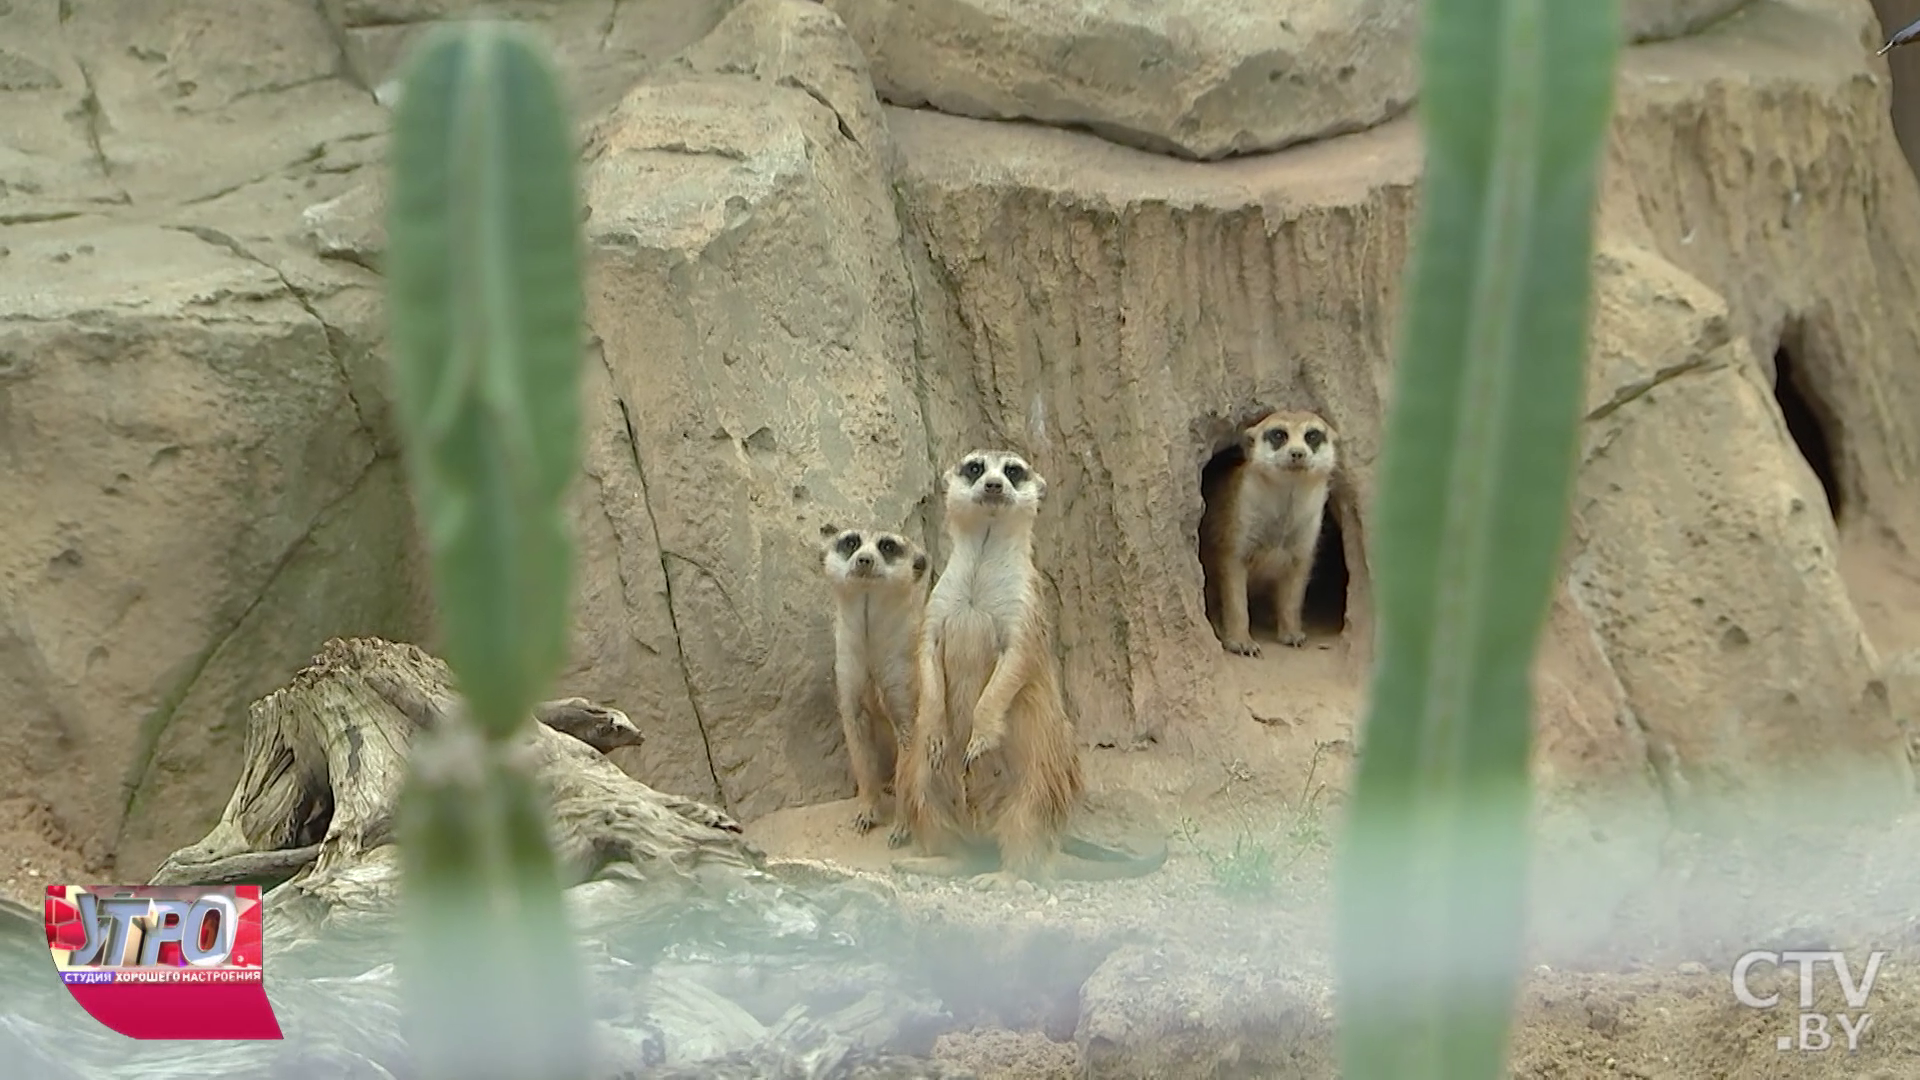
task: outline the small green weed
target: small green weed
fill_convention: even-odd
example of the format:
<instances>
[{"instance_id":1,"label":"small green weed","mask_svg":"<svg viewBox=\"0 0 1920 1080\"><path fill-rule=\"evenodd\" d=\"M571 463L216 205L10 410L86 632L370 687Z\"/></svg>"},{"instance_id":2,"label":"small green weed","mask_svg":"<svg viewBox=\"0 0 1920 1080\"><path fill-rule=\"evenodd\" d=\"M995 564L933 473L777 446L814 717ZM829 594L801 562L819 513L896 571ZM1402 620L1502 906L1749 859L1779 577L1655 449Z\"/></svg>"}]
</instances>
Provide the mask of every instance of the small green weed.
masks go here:
<instances>
[{"instance_id":1,"label":"small green weed","mask_svg":"<svg viewBox=\"0 0 1920 1080\"><path fill-rule=\"evenodd\" d=\"M1320 797L1326 790L1325 782L1314 785L1319 763L1331 744L1322 741L1317 744L1299 797L1294 801L1294 814L1285 831L1287 851L1283 860L1272 846L1256 838L1255 831L1245 824L1237 831L1231 848L1223 853L1212 849L1200 840L1198 824L1189 818L1182 821L1178 834L1208 863L1213 884L1222 895L1238 899L1253 899L1271 896L1282 874L1308 851L1329 844Z\"/></svg>"}]
</instances>

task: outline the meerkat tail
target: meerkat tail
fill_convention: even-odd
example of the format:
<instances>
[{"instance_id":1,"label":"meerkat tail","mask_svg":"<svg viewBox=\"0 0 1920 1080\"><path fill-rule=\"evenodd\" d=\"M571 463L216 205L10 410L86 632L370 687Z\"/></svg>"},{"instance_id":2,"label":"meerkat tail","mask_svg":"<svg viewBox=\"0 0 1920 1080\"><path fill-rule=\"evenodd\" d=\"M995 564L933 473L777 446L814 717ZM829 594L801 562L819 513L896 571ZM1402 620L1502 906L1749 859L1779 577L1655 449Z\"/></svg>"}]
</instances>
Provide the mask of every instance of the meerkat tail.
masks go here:
<instances>
[{"instance_id":1,"label":"meerkat tail","mask_svg":"<svg viewBox=\"0 0 1920 1080\"><path fill-rule=\"evenodd\" d=\"M1084 882L1126 879L1145 876L1158 870L1166 861L1168 848L1164 841L1158 842L1152 852L1137 856L1104 847L1077 837L1066 837L1062 843L1062 855L1055 859L1050 871L1052 876L1058 879Z\"/></svg>"},{"instance_id":2,"label":"meerkat tail","mask_svg":"<svg viewBox=\"0 0 1920 1080\"><path fill-rule=\"evenodd\" d=\"M945 877L961 877L976 876L986 871L989 867L979 859L956 855L937 855L933 856L907 856L894 859L891 864L893 868L902 872L924 876Z\"/></svg>"},{"instance_id":3,"label":"meerkat tail","mask_svg":"<svg viewBox=\"0 0 1920 1080\"><path fill-rule=\"evenodd\" d=\"M1158 841L1154 849L1144 853L1136 853L1106 846L1069 833L1061 838L1061 849L1065 854L1089 861L1106 862L1130 862L1157 859L1163 863L1169 851L1164 841Z\"/></svg>"}]
</instances>

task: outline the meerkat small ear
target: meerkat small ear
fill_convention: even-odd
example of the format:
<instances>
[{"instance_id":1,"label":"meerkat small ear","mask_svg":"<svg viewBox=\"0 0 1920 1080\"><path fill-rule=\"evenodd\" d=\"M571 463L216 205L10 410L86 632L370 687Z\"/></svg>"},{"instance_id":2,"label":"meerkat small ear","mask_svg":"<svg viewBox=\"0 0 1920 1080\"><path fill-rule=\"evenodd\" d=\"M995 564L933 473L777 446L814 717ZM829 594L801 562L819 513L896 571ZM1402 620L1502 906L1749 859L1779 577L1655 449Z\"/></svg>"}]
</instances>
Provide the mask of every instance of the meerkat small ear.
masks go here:
<instances>
[{"instance_id":1,"label":"meerkat small ear","mask_svg":"<svg viewBox=\"0 0 1920 1080\"><path fill-rule=\"evenodd\" d=\"M929 567L929 558L923 554L916 554L912 562L913 577L916 582L924 578Z\"/></svg>"},{"instance_id":2,"label":"meerkat small ear","mask_svg":"<svg viewBox=\"0 0 1920 1080\"><path fill-rule=\"evenodd\" d=\"M1030 480L1036 500L1044 499L1047 489L1047 480L1037 472L1031 472Z\"/></svg>"},{"instance_id":3,"label":"meerkat small ear","mask_svg":"<svg viewBox=\"0 0 1920 1080\"><path fill-rule=\"evenodd\" d=\"M841 531L838 525L831 523L826 523L821 526L819 531L822 539L830 539L836 535Z\"/></svg>"}]
</instances>

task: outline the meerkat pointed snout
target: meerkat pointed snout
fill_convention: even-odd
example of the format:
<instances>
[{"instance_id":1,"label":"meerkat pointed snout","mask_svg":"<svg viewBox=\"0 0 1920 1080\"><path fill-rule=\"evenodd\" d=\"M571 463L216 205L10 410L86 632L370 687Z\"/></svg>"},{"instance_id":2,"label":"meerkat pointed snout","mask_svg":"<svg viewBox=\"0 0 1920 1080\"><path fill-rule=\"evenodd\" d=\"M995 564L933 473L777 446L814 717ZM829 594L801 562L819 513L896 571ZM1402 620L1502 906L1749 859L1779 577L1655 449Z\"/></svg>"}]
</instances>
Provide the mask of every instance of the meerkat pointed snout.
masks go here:
<instances>
[{"instance_id":1,"label":"meerkat pointed snout","mask_svg":"<svg viewBox=\"0 0 1920 1080\"><path fill-rule=\"evenodd\" d=\"M1022 457L1009 451L974 450L948 472L946 498L949 514L957 514L963 518L998 517L1011 513L1027 517L1035 515L1045 494L1046 482Z\"/></svg>"},{"instance_id":2,"label":"meerkat pointed snout","mask_svg":"<svg viewBox=\"0 0 1920 1080\"><path fill-rule=\"evenodd\" d=\"M828 542L824 560L827 573L837 583L867 580L889 580L901 584L911 584L924 577L927 567L926 557L909 541L897 534L881 531L841 530L831 524L821 530Z\"/></svg>"},{"instance_id":3,"label":"meerkat pointed snout","mask_svg":"<svg viewBox=\"0 0 1920 1080\"><path fill-rule=\"evenodd\" d=\"M1203 494L1205 505L1200 532L1200 553L1207 580L1209 614L1218 613L1216 628L1225 650L1242 656L1260 656L1248 627L1248 588L1268 588L1273 599L1280 643L1296 648L1306 643L1301 611L1320 535L1331 478L1338 464L1334 429L1320 415L1305 411L1271 411L1242 429L1239 458Z\"/></svg>"},{"instance_id":4,"label":"meerkat pointed snout","mask_svg":"<svg viewBox=\"0 0 1920 1080\"><path fill-rule=\"evenodd\" d=\"M1285 470L1331 473L1336 465L1336 455L1330 427L1316 415L1308 413L1275 413L1257 421L1246 431L1248 461L1257 466L1276 466Z\"/></svg>"}]
</instances>

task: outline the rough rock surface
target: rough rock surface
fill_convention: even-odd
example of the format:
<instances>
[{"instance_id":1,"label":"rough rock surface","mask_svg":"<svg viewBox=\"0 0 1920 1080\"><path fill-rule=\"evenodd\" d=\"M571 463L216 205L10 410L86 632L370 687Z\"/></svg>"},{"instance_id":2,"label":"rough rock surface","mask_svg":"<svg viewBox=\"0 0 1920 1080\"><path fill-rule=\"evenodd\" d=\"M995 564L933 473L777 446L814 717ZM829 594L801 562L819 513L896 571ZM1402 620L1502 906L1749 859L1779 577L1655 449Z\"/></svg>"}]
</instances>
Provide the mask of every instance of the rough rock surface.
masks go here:
<instances>
[{"instance_id":1,"label":"rough rock surface","mask_svg":"<svg viewBox=\"0 0 1920 1080\"><path fill-rule=\"evenodd\" d=\"M1767 780L1786 761L1822 804L1832 789L1850 787L1858 798L1836 806L1878 817L1909 798L1912 780L1883 687L1876 689L1873 652L1839 574L1837 535L1818 479L1795 448L1745 338L1731 338L1723 300L1677 268L1642 250L1601 251L1600 323L1623 331L1596 339L1582 467L1574 504L1573 588L1633 701L1673 807L1684 814L1722 806L1721 800L1693 798Z\"/></svg>"},{"instance_id":2,"label":"rough rock surface","mask_svg":"<svg viewBox=\"0 0 1920 1080\"><path fill-rule=\"evenodd\" d=\"M658 697L621 706L675 726L644 773L669 790L716 794L747 816L841 788L845 773L831 698L831 630L817 543L824 522L905 528L933 483L916 377L912 303L886 164L890 143L858 54L831 14L816 5L752 0L732 15L671 80L637 87L593 129L585 178L594 268L588 315L597 334L589 465L602 522L585 522L589 589L579 684L624 700L637 691ZM689 717L705 741L681 736Z\"/></svg>"},{"instance_id":3,"label":"rough rock surface","mask_svg":"<svg viewBox=\"0 0 1920 1080\"><path fill-rule=\"evenodd\" d=\"M1895 721L1906 735L1910 761L1920 770L1920 649L1910 649L1884 660L1881 676L1887 687L1889 702Z\"/></svg>"},{"instance_id":4,"label":"rough rock surface","mask_svg":"<svg viewBox=\"0 0 1920 1080\"><path fill-rule=\"evenodd\" d=\"M341 275L272 239L301 204L358 166L385 119L366 96L334 78L331 36L309 3L175 4L151 12L122 5L15 3L0 11L0 37L40 74L6 80L0 184L0 439L7 457L0 497L0 708L10 719L0 737L0 790L44 806L93 866L116 852L147 870L181 833L206 824L209 792L236 775L244 706L336 630L413 636L421 629L408 514L365 345L377 280Z\"/></svg>"},{"instance_id":5,"label":"rough rock surface","mask_svg":"<svg viewBox=\"0 0 1920 1080\"><path fill-rule=\"evenodd\" d=\"M636 75L704 37L739 0L317 0L338 43L342 76L370 91L396 76L398 63L424 27L451 18L480 17L507 18L533 28L553 49L557 67L570 84L576 106L590 112L606 107L625 93Z\"/></svg>"},{"instance_id":6,"label":"rough rock surface","mask_svg":"<svg viewBox=\"0 0 1920 1080\"><path fill-rule=\"evenodd\" d=\"M890 103L990 119L1024 119L1091 130L1125 145L1202 160L1269 150L1370 127L1403 111L1415 95L1415 4L1409 0L1216 0L1203 4L1168 4L1136 0L824 0L843 18L865 51L881 94Z\"/></svg>"},{"instance_id":7,"label":"rough rock surface","mask_svg":"<svg viewBox=\"0 0 1920 1080\"><path fill-rule=\"evenodd\" d=\"M1622 0L1622 17L1628 42L1637 43L1670 39L1694 33L1746 6L1752 0Z\"/></svg>"}]
</instances>

